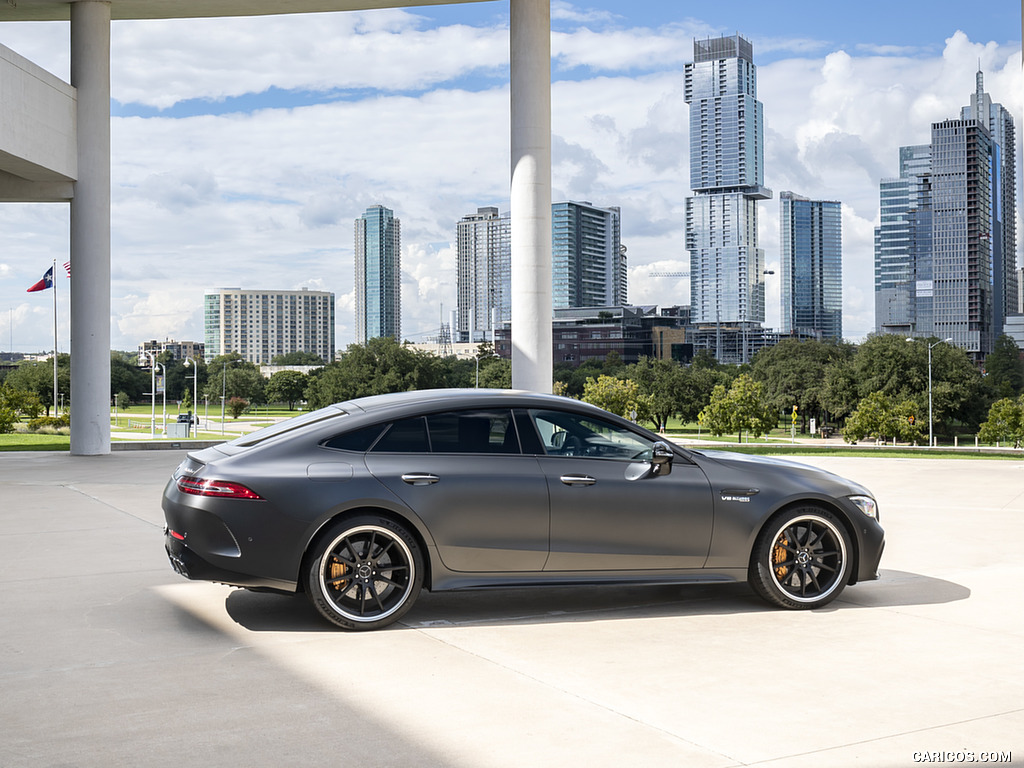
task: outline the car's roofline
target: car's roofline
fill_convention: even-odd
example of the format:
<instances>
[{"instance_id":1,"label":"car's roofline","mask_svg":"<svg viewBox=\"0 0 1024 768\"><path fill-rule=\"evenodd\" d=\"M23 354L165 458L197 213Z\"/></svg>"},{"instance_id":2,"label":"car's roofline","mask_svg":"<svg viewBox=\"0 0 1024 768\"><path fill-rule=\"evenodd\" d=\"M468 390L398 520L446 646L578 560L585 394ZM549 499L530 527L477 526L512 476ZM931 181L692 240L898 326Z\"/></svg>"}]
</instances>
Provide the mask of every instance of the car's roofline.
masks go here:
<instances>
[{"instance_id":1,"label":"car's roofline","mask_svg":"<svg viewBox=\"0 0 1024 768\"><path fill-rule=\"evenodd\" d=\"M448 405L456 397L461 405L491 403L496 404L511 401L520 405L565 405L569 403L581 404L587 407L593 407L580 401L560 396L523 390L475 388L450 388L419 390L373 395L337 403L336 406L350 413L357 412L371 413L380 409L407 406L421 406L433 404Z\"/></svg>"}]
</instances>

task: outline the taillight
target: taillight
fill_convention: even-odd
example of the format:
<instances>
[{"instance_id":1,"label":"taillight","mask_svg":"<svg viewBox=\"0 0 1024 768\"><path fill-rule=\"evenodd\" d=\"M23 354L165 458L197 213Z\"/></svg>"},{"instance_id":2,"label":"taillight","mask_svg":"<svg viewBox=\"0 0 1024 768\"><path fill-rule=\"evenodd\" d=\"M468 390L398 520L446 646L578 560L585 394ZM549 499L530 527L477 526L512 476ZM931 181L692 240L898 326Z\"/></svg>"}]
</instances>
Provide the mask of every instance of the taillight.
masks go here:
<instances>
[{"instance_id":1,"label":"taillight","mask_svg":"<svg viewBox=\"0 0 1024 768\"><path fill-rule=\"evenodd\" d=\"M254 500L259 500L263 498L244 485L231 482L183 476L176 479L177 486L180 491L193 495Z\"/></svg>"}]
</instances>

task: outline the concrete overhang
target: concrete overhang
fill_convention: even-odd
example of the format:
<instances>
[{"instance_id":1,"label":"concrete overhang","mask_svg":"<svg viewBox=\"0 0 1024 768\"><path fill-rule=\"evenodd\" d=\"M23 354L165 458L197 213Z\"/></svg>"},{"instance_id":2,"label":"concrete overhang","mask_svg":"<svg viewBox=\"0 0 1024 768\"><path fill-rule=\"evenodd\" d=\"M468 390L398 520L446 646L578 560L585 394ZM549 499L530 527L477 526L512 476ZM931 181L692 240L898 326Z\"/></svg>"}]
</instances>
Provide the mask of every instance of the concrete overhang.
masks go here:
<instances>
[{"instance_id":1,"label":"concrete overhang","mask_svg":"<svg viewBox=\"0 0 1024 768\"><path fill-rule=\"evenodd\" d=\"M487 2L493 0L110 0L111 18L117 20L249 16L364 10L390 8L456 4L472 2ZM0 21L46 21L70 19L70 7L75 0L0 0Z\"/></svg>"},{"instance_id":2,"label":"concrete overhang","mask_svg":"<svg viewBox=\"0 0 1024 768\"><path fill-rule=\"evenodd\" d=\"M72 181L77 177L76 111L76 92L73 87L0 44L0 200L22 199L35 200L68 199Z\"/></svg>"}]
</instances>

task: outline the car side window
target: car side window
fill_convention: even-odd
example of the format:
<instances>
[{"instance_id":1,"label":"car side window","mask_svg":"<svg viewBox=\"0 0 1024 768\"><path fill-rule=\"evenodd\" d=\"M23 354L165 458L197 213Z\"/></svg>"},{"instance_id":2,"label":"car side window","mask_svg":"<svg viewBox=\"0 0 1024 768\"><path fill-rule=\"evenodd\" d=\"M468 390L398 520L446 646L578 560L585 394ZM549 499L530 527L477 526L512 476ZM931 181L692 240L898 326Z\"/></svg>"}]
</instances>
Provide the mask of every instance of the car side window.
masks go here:
<instances>
[{"instance_id":1,"label":"car side window","mask_svg":"<svg viewBox=\"0 0 1024 768\"><path fill-rule=\"evenodd\" d=\"M430 446L427 435L425 417L419 416L393 422L383 436L373 447L372 452L430 453Z\"/></svg>"},{"instance_id":2,"label":"car side window","mask_svg":"<svg viewBox=\"0 0 1024 768\"><path fill-rule=\"evenodd\" d=\"M591 416L562 411L532 410L528 411L540 437L546 456L577 456L633 461L650 459L654 442L615 424Z\"/></svg>"},{"instance_id":3,"label":"car side window","mask_svg":"<svg viewBox=\"0 0 1024 768\"><path fill-rule=\"evenodd\" d=\"M366 452L383 430L385 425L378 424L345 432L328 439L322 443L323 447L359 452Z\"/></svg>"},{"instance_id":4,"label":"car side window","mask_svg":"<svg viewBox=\"0 0 1024 768\"><path fill-rule=\"evenodd\" d=\"M520 447L510 409L482 409L440 413L427 416L428 427L432 451L436 453L473 453L480 454L503 453L520 453Z\"/></svg>"}]
</instances>

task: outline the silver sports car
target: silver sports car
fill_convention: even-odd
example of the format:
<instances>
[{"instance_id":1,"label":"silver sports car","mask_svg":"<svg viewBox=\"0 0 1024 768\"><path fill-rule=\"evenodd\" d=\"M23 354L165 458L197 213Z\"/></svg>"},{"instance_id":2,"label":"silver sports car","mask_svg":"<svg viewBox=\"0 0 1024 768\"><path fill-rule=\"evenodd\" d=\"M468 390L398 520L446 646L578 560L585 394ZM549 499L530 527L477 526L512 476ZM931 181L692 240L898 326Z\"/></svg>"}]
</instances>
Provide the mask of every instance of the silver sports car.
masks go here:
<instances>
[{"instance_id":1,"label":"silver sports car","mask_svg":"<svg viewBox=\"0 0 1024 768\"><path fill-rule=\"evenodd\" d=\"M796 463L713 451L689 451L610 413L576 400L547 395L495 390L431 390L367 397L317 410L218 446L190 453L174 473L163 494L166 551L175 570L187 578L287 593L304 591L324 618L348 630L376 629L401 619L421 591L536 585L749 582L757 594L776 606L793 609L817 608L836 598L846 585L875 578L885 540L875 500L865 488L838 476Z\"/></svg>"}]
</instances>

